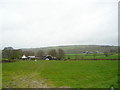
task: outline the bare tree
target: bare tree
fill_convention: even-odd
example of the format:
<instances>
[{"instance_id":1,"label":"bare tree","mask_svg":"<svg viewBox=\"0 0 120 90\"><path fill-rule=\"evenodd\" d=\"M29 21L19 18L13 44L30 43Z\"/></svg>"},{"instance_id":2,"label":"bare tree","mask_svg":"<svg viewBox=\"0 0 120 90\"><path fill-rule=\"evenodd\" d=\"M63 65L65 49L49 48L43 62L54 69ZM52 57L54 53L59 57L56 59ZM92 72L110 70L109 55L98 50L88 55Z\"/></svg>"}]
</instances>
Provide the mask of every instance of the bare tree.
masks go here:
<instances>
[{"instance_id":1,"label":"bare tree","mask_svg":"<svg viewBox=\"0 0 120 90\"><path fill-rule=\"evenodd\" d=\"M41 60L43 55L44 57L44 51L43 50L39 50L36 54L36 56L40 58Z\"/></svg>"},{"instance_id":2,"label":"bare tree","mask_svg":"<svg viewBox=\"0 0 120 90\"><path fill-rule=\"evenodd\" d=\"M27 56L33 56L34 54L34 52L30 51L26 51L28 50L22 52Z\"/></svg>"},{"instance_id":3,"label":"bare tree","mask_svg":"<svg viewBox=\"0 0 120 90\"><path fill-rule=\"evenodd\" d=\"M60 49L58 49L58 59L63 59L64 58L64 54L65 54L64 50Z\"/></svg>"},{"instance_id":4,"label":"bare tree","mask_svg":"<svg viewBox=\"0 0 120 90\"><path fill-rule=\"evenodd\" d=\"M48 51L48 55L50 55L54 57L57 57L57 53L55 49L52 49Z\"/></svg>"}]
</instances>

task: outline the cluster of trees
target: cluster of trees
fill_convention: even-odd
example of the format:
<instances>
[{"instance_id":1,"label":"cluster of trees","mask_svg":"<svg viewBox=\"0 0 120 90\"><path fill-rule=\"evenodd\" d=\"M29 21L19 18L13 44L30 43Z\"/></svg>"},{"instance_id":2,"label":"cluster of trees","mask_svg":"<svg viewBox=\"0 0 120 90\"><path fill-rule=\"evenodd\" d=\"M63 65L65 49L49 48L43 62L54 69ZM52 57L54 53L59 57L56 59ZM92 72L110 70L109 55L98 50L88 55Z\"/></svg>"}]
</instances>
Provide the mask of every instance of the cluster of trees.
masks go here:
<instances>
[{"instance_id":1,"label":"cluster of trees","mask_svg":"<svg viewBox=\"0 0 120 90\"><path fill-rule=\"evenodd\" d=\"M14 49L11 47L5 47L2 51L2 58L7 58L8 60L13 59L19 59L23 54L23 53L21 49Z\"/></svg>"},{"instance_id":2,"label":"cluster of trees","mask_svg":"<svg viewBox=\"0 0 120 90\"><path fill-rule=\"evenodd\" d=\"M50 49L46 54L44 51L40 50L37 52L36 56L41 57L47 55L52 55L50 56L55 57L60 60L63 59L64 59L65 52L63 52L65 51L61 49L55 50L57 49Z\"/></svg>"}]
</instances>

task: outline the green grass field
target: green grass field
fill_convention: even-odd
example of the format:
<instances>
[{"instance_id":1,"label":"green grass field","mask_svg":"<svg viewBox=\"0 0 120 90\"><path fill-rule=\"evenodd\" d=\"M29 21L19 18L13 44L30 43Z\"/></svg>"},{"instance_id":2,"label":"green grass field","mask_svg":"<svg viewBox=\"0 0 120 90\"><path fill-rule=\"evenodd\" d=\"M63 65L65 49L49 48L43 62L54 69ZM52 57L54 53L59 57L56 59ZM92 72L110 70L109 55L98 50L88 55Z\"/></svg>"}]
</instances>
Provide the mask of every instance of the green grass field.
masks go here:
<instances>
[{"instance_id":1,"label":"green grass field","mask_svg":"<svg viewBox=\"0 0 120 90\"><path fill-rule=\"evenodd\" d=\"M2 66L2 87L5 88L45 88L49 87L57 88L61 87L80 88L110 88L111 85L115 86L113 87L118 87L118 76L117 78L118 72L118 60L89 60L71 61L56 61L50 60L52 61L47 61L41 60L41 61L34 62L36 61L22 61L11 63L3 63Z\"/></svg>"},{"instance_id":2,"label":"green grass field","mask_svg":"<svg viewBox=\"0 0 120 90\"><path fill-rule=\"evenodd\" d=\"M119 55L117 54L111 54L113 55L108 54L108 56L106 56L103 54L94 54L96 55L92 54L87 54L89 55L85 54L65 54L65 58L64 56L65 59L71 58L69 59L120 59Z\"/></svg>"}]
</instances>

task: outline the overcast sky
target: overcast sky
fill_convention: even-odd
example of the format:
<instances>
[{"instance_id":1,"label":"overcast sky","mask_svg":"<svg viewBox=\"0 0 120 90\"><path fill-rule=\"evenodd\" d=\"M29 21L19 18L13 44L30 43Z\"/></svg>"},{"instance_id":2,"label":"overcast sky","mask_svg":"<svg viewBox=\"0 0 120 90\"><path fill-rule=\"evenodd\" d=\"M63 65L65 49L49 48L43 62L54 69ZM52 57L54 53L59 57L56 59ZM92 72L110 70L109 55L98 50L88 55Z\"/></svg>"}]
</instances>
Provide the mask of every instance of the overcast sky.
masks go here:
<instances>
[{"instance_id":1,"label":"overcast sky","mask_svg":"<svg viewBox=\"0 0 120 90\"><path fill-rule=\"evenodd\" d=\"M5 48L3 47L11 46L14 48L28 48L45 47L49 46L70 45L89 45L93 44L98 45L117 45L118 43L118 0L0 0L0 35L1 41L0 48Z\"/></svg>"}]
</instances>

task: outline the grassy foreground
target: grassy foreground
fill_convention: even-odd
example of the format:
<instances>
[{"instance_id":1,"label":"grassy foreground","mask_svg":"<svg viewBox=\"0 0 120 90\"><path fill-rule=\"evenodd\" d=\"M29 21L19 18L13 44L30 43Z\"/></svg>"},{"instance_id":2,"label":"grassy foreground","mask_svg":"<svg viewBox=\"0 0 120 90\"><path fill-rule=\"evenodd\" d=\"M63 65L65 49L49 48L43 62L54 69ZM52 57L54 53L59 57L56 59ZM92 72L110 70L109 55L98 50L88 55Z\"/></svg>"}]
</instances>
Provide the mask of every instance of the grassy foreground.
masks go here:
<instances>
[{"instance_id":1,"label":"grassy foreground","mask_svg":"<svg viewBox=\"0 0 120 90\"><path fill-rule=\"evenodd\" d=\"M9 87L10 88L38 88L57 87L57 88L61 87L80 88L110 88L111 85L115 86L113 87L118 87L118 76L117 78L118 70L118 62L117 60L113 61L115 60L90 60L72 61L41 61L43 60L35 62L36 61L22 61L11 63L3 63L2 66L2 87L5 88Z\"/></svg>"}]
</instances>

